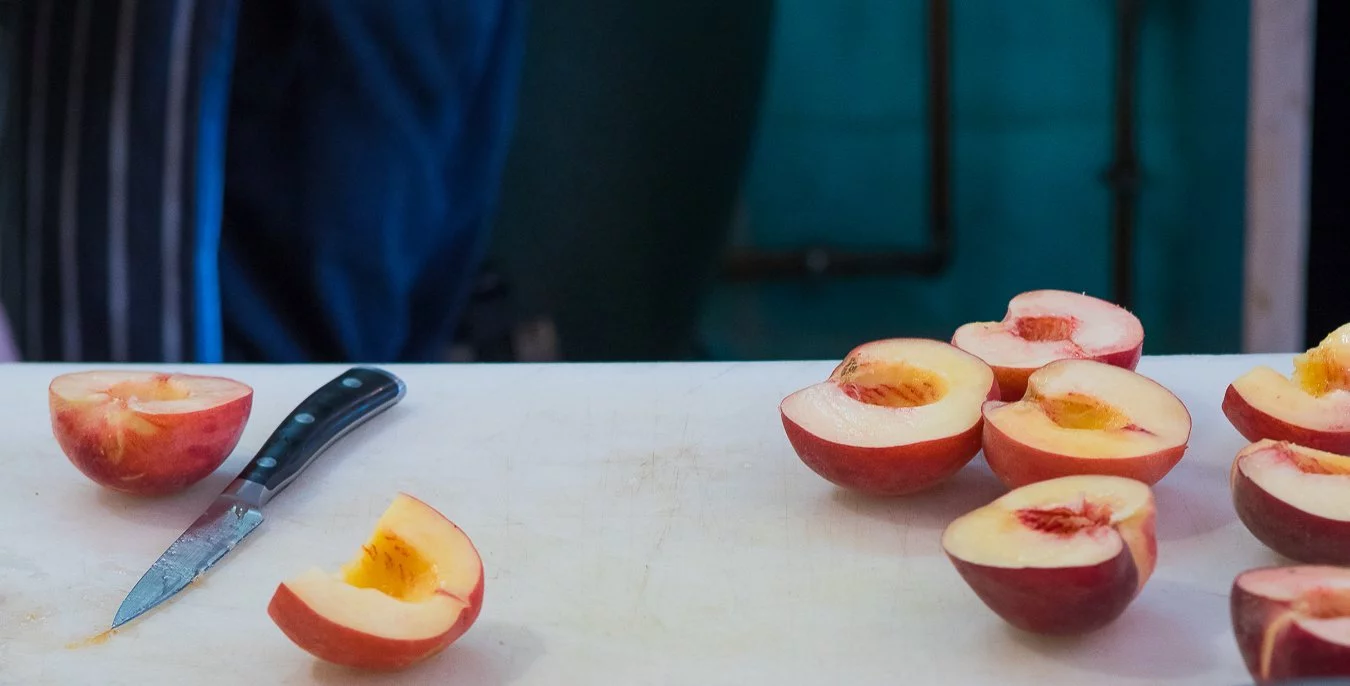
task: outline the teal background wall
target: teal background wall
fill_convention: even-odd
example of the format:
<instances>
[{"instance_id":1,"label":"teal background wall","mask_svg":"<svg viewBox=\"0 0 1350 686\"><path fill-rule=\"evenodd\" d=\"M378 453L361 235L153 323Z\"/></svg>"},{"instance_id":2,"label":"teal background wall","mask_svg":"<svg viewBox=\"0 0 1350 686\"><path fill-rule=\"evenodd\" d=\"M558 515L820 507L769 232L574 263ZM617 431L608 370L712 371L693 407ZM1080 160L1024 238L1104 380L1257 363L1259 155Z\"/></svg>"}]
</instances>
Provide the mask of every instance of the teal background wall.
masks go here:
<instances>
[{"instance_id":1,"label":"teal background wall","mask_svg":"<svg viewBox=\"0 0 1350 686\"><path fill-rule=\"evenodd\" d=\"M951 4L955 258L945 274L932 278L906 276L716 285L702 318L700 334L709 355L720 359L836 358L861 341L904 334L945 338L963 321L1001 319L1007 299L1024 289L1061 288L1110 297L1110 191L1102 176L1112 157L1114 3L1108 0L955 0ZM734 238L739 245L786 248L825 243L850 247L922 246L926 229L924 3L911 0L780 0L776 6L766 88ZM1240 332L1248 3L1223 0L1159 0L1146 4L1139 69L1138 140L1143 173L1136 228L1135 310L1146 327L1146 354L1239 352Z\"/></svg>"}]
</instances>

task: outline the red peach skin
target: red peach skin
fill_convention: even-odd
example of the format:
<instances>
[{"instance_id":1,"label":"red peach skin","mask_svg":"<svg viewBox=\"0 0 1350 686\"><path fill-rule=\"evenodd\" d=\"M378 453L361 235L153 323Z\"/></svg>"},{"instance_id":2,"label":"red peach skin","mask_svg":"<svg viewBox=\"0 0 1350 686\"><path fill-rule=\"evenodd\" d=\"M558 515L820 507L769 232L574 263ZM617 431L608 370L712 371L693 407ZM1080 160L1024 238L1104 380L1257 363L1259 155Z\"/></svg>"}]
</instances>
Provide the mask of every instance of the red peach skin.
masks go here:
<instances>
[{"instance_id":1,"label":"red peach skin","mask_svg":"<svg viewBox=\"0 0 1350 686\"><path fill-rule=\"evenodd\" d=\"M1188 447L1184 445L1141 456L1121 458L1089 458L1069 456L1048 452L1013 440L991 423L984 422L983 447L986 461L997 477L1011 489L1035 482L1072 475L1102 474L1136 479L1154 486L1179 463Z\"/></svg>"},{"instance_id":2,"label":"red peach skin","mask_svg":"<svg viewBox=\"0 0 1350 686\"><path fill-rule=\"evenodd\" d=\"M1254 441L1267 438L1287 441L1329 452L1341 454L1350 454L1350 430L1340 431L1326 431L1294 425L1255 409L1233 386L1229 384L1222 402L1221 409L1235 429L1247 440Z\"/></svg>"},{"instance_id":3,"label":"red peach skin","mask_svg":"<svg viewBox=\"0 0 1350 686\"><path fill-rule=\"evenodd\" d=\"M784 415L782 420L789 441L803 462L813 471L835 485L867 494L892 496L910 494L927 488L952 476L971 461L981 448L981 422L959 435L919 443L890 447L861 447L836 444L805 431Z\"/></svg>"}]
</instances>

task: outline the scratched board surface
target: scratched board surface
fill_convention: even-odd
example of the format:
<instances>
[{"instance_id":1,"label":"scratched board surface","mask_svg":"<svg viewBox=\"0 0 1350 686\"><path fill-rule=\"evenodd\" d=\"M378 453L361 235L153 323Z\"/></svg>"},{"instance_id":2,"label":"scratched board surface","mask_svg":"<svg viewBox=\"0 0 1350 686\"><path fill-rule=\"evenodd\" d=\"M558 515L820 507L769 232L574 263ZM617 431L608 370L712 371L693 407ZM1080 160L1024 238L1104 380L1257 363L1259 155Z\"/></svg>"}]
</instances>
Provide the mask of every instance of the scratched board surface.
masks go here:
<instances>
[{"instance_id":1,"label":"scratched board surface","mask_svg":"<svg viewBox=\"0 0 1350 686\"><path fill-rule=\"evenodd\" d=\"M1157 488L1160 546L1158 572L1119 621L1090 637L1049 641L1013 632L979 602L942 555L938 538L946 522L1004 492L978 457L943 488L907 499L869 500L835 490L800 464L784 437L776 405L785 394L827 376L831 362L666 365L392 366L409 384L406 400L337 444L265 509L267 521L223 562L179 596L103 642L85 641L105 628L135 580L235 474L294 404L345 367L325 366L212 368L256 387L254 415L234 455L215 474L182 495L140 501L98 489L70 466L50 434L45 399L49 379L70 366L0 366L11 400L0 422L0 684L354 683L445 684L798 684L987 683L1248 684L1229 629L1227 591L1238 570L1280 561L1240 527L1227 492L1227 465L1244 442L1218 410L1226 383L1257 363L1288 372L1290 356L1145 358L1139 369L1169 387L1188 405L1195 422L1190 451ZM445 653L398 676L370 676L319 663L287 641L264 612L278 581L314 566L333 571L357 552L391 498L401 489L424 499L462 526L485 557L485 606L477 624Z\"/></svg>"}]
</instances>

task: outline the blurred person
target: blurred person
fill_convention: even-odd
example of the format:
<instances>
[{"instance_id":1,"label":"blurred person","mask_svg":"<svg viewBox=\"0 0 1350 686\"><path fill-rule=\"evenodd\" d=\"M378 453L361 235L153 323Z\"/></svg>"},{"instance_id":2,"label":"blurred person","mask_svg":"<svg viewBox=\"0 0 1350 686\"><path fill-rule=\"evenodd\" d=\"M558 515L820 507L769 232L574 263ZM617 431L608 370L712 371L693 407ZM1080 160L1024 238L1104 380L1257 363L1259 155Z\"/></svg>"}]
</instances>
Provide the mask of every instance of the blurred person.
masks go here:
<instances>
[{"instance_id":1,"label":"blurred person","mask_svg":"<svg viewBox=\"0 0 1350 686\"><path fill-rule=\"evenodd\" d=\"M17 104L10 116L19 208L0 240L7 282L6 304L21 356L28 360L187 362L426 361L439 360L450 343L486 244L511 130L524 34L524 0L466 2L325 0L29 0L18 5Z\"/></svg>"}]
</instances>

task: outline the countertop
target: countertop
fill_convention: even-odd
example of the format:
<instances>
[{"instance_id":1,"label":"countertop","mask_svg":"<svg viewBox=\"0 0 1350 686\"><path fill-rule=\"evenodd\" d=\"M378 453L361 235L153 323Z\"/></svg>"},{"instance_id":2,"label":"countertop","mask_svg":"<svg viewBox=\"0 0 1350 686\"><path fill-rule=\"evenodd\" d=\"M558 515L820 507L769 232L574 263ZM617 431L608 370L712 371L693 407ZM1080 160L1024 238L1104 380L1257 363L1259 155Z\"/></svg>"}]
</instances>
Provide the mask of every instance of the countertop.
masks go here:
<instances>
[{"instance_id":1,"label":"countertop","mask_svg":"<svg viewBox=\"0 0 1350 686\"><path fill-rule=\"evenodd\" d=\"M408 385L406 400L338 442L265 509L267 521L190 589L101 644L69 647L107 627L119 603L140 575L239 470L291 408L346 365L158 367L232 376L255 386L252 419L233 455L217 472L182 494L144 501L103 490L74 470L53 439L47 411L46 384L70 365L0 365L7 400L0 421L0 683L463 684L945 684L1250 684L1233 641L1227 606L1231 580L1241 569L1282 562L1237 522L1227 487L1227 466L1245 442L1219 411L1226 384L1257 363L1288 372L1292 354L1281 355L1144 357L1138 369L1179 395L1195 422L1189 449L1180 464L1157 485L1159 558L1156 574L1122 617L1102 631L1069 640L1038 638L1013 630L978 601L942 554L938 537L948 521L1005 493L978 456L952 480L932 491L906 498L871 499L842 492L804 467L786 440L776 406L787 393L826 377L834 361L676 364L389 365ZM314 565L333 571L357 552L383 510L400 490L424 499L466 530L482 554L487 576L482 616L463 638L440 655L399 675L369 675L320 663L291 643L268 618L265 607L278 582Z\"/></svg>"}]
</instances>

